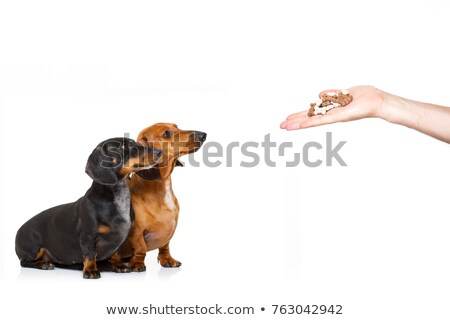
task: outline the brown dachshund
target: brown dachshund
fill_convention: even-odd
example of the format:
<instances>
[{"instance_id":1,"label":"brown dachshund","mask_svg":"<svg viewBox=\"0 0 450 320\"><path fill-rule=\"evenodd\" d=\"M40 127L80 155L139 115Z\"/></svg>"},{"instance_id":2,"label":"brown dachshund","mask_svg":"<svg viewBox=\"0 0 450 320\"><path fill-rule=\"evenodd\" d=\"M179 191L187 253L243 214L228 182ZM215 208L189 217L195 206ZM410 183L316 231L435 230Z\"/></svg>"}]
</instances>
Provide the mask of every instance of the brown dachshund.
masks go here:
<instances>
[{"instance_id":1,"label":"brown dachshund","mask_svg":"<svg viewBox=\"0 0 450 320\"><path fill-rule=\"evenodd\" d=\"M150 146L163 151L162 161L156 166L148 170L143 170L133 175L129 183L133 208L135 213L135 220L130 234L120 250L120 255L124 257L131 256L128 269L121 272L132 271L141 272L147 270L144 262L147 251L159 249L158 260L162 267L178 267L182 264L172 257L169 250L169 243L174 234L177 225L179 210L179 205L172 189L171 174L175 166L183 166L177 159L184 155L197 151L206 139L206 132L180 130L175 124L159 123L145 129L139 134L137 142L145 146ZM120 259L117 255L111 260Z\"/></svg>"}]
</instances>

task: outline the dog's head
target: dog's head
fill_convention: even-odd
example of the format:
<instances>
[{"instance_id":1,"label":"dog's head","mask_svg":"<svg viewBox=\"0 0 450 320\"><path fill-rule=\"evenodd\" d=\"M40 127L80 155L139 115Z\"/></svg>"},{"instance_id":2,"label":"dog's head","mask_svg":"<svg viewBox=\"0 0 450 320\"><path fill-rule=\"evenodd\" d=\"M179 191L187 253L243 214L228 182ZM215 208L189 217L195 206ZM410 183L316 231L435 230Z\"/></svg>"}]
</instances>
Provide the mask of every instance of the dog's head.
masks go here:
<instances>
[{"instance_id":1,"label":"dog's head","mask_svg":"<svg viewBox=\"0 0 450 320\"><path fill-rule=\"evenodd\" d=\"M158 163L158 165L149 170L144 170L137 173L142 177L150 180L159 179L163 179L169 176L173 170L175 166L182 166L182 165L178 158L184 155L195 152L201 147L206 138L207 134L199 131L181 130L175 124L165 123L157 123L141 131L137 138L137 142L148 147L162 150L163 154L162 158Z\"/></svg>"},{"instance_id":2,"label":"dog's head","mask_svg":"<svg viewBox=\"0 0 450 320\"><path fill-rule=\"evenodd\" d=\"M162 155L162 151L138 144L134 140L126 138L113 138L101 142L93 151L89 157L86 166L86 172L95 182L105 185L114 185L131 173L141 170L153 168Z\"/></svg>"}]
</instances>

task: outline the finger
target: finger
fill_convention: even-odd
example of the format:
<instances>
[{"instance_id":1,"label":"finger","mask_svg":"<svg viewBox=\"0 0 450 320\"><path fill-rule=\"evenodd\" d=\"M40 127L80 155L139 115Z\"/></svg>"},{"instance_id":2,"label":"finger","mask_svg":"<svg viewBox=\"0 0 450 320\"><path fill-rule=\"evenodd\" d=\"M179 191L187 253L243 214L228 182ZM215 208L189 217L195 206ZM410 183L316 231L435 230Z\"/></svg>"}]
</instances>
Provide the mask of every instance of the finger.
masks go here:
<instances>
[{"instance_id":1,"label":"finger","mask_svg":"<svg viewBox=\"0 0 450 320\"><path fill-rule=\"evenodd\" d=\"M341 109L339 110L333 110L329 111L326 115L321 115L308 118L303 121L300 122L299 127L302 128L307 128L324 125L333 123L346 121L350 119L349 118L347 114L348 113Z\"/></svg>"},{"instance_id":2,"label":"finger","mask_svg":"<svg viewBox=\"0 0 450 320\"><path fill-rule=\"evenodd\" d=\"M306 111L305 113L297 115L298 116L292 117L291 118L284 120L287 121L296 121L300 119L304 119L308 118L308 114Z\"/></svg>"},{"instance_id":3,"label":"finger","mask_svg":"<svg viewBox=\"0 0 450 320\"><path fill-rule=\"evenodd\" d=\"M299 124L304 121L305 121L305 118L303 117L300 118L292 120L288 120L284 121L283 122L280 126L281 129L291 130L295 129L299 129Z\"/></svg>"},{"instance_id":4,"label":"finger","mask_svg":"<svg viewBox=\"0 0 450 320\"><path fill-rule=\"evenodd\" d=\"M308 110L303 110L305 111L298 112L290 115L285 119L288 120L299 117L299 116L303 116L307 114L308 112Z\"/></svg>"},{"instance_id":5,"label":"finger","mask_svg":"<svg viewBox=\"0 0 450 320\"><path fill-rule=\"evenodd\" d=\"M289 131L292 130L296 130L300 129L300 123L304 121L304 119L299 120L291 121L290 121L286 123L286 125L285 129Z\"/></svg>"},{"instance_id":6,"label":"finger","mask_svg":"<svg viewBox=\"0 0 450 320\"><path fill-rule=\"evenodd\" d=\"M298 124L304 121L310 117L306 114L304 114L296 117L294 117L288 120L285 120L283 124L283 128L286 129L298 128Z\"/></svg>"}]
</instances>

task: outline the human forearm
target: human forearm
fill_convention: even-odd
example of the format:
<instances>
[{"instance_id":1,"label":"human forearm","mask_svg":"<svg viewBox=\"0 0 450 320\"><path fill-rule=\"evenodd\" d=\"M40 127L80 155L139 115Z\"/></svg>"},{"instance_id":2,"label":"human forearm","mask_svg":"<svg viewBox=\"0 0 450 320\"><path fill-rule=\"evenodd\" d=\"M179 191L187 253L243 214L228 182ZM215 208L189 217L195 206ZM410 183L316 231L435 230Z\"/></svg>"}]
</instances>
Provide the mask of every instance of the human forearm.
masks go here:
<instances>
[{"instance_id":1,"label":"human forearm","mask_svg":"<svg viewBox=\"0 0 450 320\"><path fill-rule=\"evenodd\" d=\"M344 107L335 108L324 115L319 115L310 117L307 110L295 113L288 116L280 125L281 129L292 130L296 130L340 122L352 121L365 118L376 117L381 118L392 123L403 125L421 132L448 143L450 143L450 108L411 100L390 94L371 86L356 86L348 89L349 93L353 96L353 101ZM340 90L330 90L335 92Z\"/></svg>"},{"instance_id":2,"label":"human forearm","mask_svg":"<svg viewBox=\"0 0 450 320\"><path fill-rule=\"evenodd\" d=\"M392 123L402 125L416 130L448 143L450 143L450 108L416 101L411 100L393 95L388 93L383 94L384 99L377 116Z\"/></svg>"}]
</instances>

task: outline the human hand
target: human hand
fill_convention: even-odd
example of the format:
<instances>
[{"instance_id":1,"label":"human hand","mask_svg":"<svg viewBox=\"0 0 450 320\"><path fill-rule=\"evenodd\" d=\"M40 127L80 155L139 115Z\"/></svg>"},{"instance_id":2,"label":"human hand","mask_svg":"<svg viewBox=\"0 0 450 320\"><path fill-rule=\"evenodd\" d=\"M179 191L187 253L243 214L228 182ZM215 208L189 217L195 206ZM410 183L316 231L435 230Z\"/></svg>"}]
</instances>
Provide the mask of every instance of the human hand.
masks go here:
<instances>
[{"instance_id":1,"label":"human hand","mask_svg":"<svg viewBox=\"0 0 450 320\"><path fill-rule=\"evenodd\" d=\"M335 108L329 111L324 115L319 115L311 117L308 116L308 110L307 110L289 115L286 120L281 123L280 128L288 130L294 130L328 124L332 123L349 121L372 117L382 117L382 111L386 93L371 86L358 86L347 89L353 97L353 101L345 107L341 107ZM327 90L321 92L319 96L327 92L338 92L341 90Z\"/></svg>"}]
</instances>

